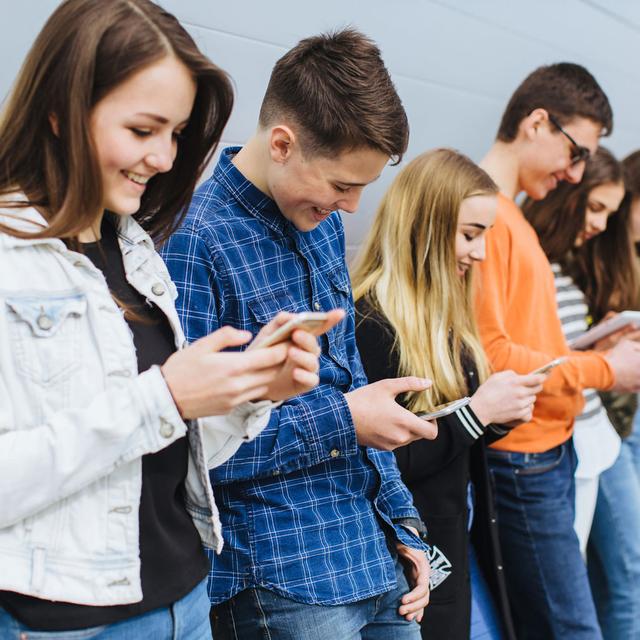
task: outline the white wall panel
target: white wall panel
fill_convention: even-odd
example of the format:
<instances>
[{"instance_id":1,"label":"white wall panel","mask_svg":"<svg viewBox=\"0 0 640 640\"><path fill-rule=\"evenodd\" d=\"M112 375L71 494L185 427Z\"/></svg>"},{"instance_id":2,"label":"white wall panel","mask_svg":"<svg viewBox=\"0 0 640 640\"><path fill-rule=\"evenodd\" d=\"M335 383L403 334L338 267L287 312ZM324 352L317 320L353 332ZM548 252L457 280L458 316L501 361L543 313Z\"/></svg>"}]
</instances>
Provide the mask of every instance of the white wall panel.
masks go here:
<instances>
[{"instance_id":1,"label":"white wall panel","mask_svg":"<svg viewBox=\"0 0 640 640\"><path fill-rule=\"evenodd\" d=\"M204 51L233 77L237 104L224 136L224 143L239 144L253 133L261 100L273 62L302 37L352 24L366 33L379 44L407 110L412 131L408 159L431 147L454 146L478 161L493 139L504 104L517 84L538 65L565 60L586 65L609 94L615 113L614 134L604 143L621 156L640 146L640 71L636 60L640 59L640 3L634 0L538 0L534 4L525 0L381 0L325 0L321 3L292 0L217 2L210 0L167 0L162 4L183 21ZM0 0L0 97L6 93L29 45L57 0ZM387 167L379 181L366 190L359 213L345 216L350 255L354 251L367 228L380 197L399 168Z\"/></svg>"}]
</instances>

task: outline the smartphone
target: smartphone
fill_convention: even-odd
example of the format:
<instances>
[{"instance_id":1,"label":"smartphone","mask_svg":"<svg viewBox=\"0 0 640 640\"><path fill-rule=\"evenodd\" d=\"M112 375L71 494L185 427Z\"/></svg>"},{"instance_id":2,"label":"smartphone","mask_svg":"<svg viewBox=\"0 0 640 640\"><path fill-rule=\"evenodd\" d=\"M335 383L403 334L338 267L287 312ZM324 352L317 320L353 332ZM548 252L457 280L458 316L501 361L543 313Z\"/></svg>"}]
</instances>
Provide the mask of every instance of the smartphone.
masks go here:
<instances>
[{"instance_id":1,"label":"smartphone","mask_svg":"<svg viewBox=\"0 0 640 640\"><path fill-rule=\"evenodd\" d=\"M465 397L439 405L431 411L418 414L415 415L420 418L429 421L449 415L470 403L470 397Z\"/></svg>"},{"instance_id":2,"label":"smartphone","mask_svg":"<svg viewBox=\"0 0 640 640\"><path fill-rule=\"evenodd\" d=\"M538 368L531 372L529 375L540 374L545 374L547 373L559 365L563 363L567 360L567 356L563 356L553 360Z\"/></svg>"},{"instance_id":3,"label":"smartphone","mask_svg":"<svg viewBox=\"0 0 640 640\"><path fill-rule=\"evenodd\" d=\"M296 315L268 336L262 339L253 341L248 348L265 348L288 340L295 329L303 329L312 332L322 327L327 320L328 314L324 312L303 312Z\"/></svg>"}]
</instances>

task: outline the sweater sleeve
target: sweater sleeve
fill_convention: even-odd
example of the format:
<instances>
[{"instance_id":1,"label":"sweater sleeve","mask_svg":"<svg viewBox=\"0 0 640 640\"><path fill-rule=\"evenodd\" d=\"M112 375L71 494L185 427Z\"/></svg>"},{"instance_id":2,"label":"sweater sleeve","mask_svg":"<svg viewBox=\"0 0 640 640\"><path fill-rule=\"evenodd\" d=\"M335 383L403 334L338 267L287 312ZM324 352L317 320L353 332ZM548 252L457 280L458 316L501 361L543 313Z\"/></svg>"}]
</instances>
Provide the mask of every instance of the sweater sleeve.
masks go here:
<instances>
[{"instance_id":1,"label":"sweater sleeve","mask_svg":"<svg viewBox=\"0 0 640 640\"><path fill-rule=\"evenodd\" d=\"M575 391L586 388L609 389L614 383L615 375L607 360L600 353L569 351L563 337L558 342L557 351L537 349L517 341L512 337L507 316L513 305L521 305L524 314L536 312L536 308L527 309L527 297L530 285L519 276L520 272L516 263L521 258L514 246L512 231L507 223L498 216L495 225L486 236L486 258L477 270L479 276L475 302L477 320L484 348L494 371L512 370L520 374L526 374L561 355L570 355L569 361L552 372L545 384L545 391L552 395L561 395L568 390ZM551 319L543 318L541 325L546 323ZM562 333L558 322L558 332Z\"/></svg>"}]
</instances>

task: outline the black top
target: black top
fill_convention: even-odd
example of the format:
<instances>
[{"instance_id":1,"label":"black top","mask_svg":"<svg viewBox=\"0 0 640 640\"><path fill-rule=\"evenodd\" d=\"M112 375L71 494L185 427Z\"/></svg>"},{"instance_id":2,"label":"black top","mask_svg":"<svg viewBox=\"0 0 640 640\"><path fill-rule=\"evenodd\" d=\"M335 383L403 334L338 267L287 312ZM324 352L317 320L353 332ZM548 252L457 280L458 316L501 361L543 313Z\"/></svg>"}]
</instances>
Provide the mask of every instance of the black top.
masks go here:
<instances>
[{"instance_id":1,"label":"black top","mask_svg":"<svg viewBox=\"0 0 640 640\"><path fill-rule=\"evenodd\" d=\"M37 630L57 631L77 629L108 624L127 619L157 608L167 606L189 593L208 574L209 564L198 533L184 506L184 484L188 462L187 438L180 438L165 449L142 457L142 488L139 512L141 573L143 600L134 604L98 607L48 601L16 593L0 592L0 604L22 623ZM110 290L121 304L136 314L127 320L133 336L140 373L154 365L164 363L175 350L175 340L170 324L160 309L140 295L127 281L115 228L109 217L105 214L101 242L82 244L83 253L103 272Z\"/></svg>"},{"instance_id":2,"label":"black top","mask_svg":"<svg viewBox=\"0 0 640 640\"><path fill-rule=\"evenodd\" d=\"M476 502L471 538L477 547L478 559L500 611L506 639L514 638L502 568L494 503L485 450L486 446L501 437L482 424L468 407L438 420L438 434L435 440L419 440L394 451L403 480L413 495L414 503L427 527L429 543L432 547L432 568L441 572L442 581L432 592L422 620L423 638L446 638L450 640L469 640L471 598L469 578L468 547L469 543L467 495L469 480L474 483ZM356 340L366 374L370 382L399 376L399 355L394 346L395 333L387 319L369 305L363 298L356 303ZM477 371L474 363L468 359L463 363L469 396L478 388ZM450 568L437 557L437 550L441 551L451 564Z\"/></svg>"}]
</instances>

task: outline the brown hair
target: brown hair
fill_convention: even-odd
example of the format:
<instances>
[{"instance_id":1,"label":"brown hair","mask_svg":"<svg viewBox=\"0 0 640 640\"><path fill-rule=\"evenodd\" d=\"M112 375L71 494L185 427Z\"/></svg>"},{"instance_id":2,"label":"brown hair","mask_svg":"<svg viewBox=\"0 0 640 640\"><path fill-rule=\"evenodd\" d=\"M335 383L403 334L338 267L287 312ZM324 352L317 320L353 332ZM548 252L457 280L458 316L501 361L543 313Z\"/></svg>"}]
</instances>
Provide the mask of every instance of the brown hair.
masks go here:
<instances>
[{"instance_id":1,"label":"brown hair","mask_svg":"<svg viewBox=\"0 0 640 640\"><path fill-rule=\"evenodd\" d=\"M89 125L91 109L100 99L133 74L168 55L175 56L192 74L198 87L191 115L180 144L188 153L179 150L172 169L167 173L156 175L149 183L135 217L157 241L165 240L179 224L186 210L198 179L215 149L232 109L233 93L227 76L203 55L177 19L149 0L66 0L53 13L36 39L24 63L0 117L0 198L22 190L28 201L8 203L13 207L37 206L46 217L49 226L34 233L24 233L0 224L0 230L21 237L50 237L73 238L94 221L102 205L102 183ZM51 130L50 119L53 114L57 120L56 134Z\"/></svg>"},{"instance_id":2,"label":"brown hair","mask_svg":"<svg viewBox=\"0 0 640 640\"><path fill-rule=\"evenodd\" d=\"M606 149L599 147L593 157L588 160L582 181L578 184L562 183L542 201L527 199L523 205L525 216L537 232L542 247L550 262L559 262L564 272L571 276L578 287L585 295L594 321L598 321L610 310L621 310L635 308L638 304L638 289L640 282L629 231L629 198L627 194L618 211L610 216L605 230L579 247L575 247L575 240L585 223L585 215L590 192L599 185L623 182L623 171L621 163Z\"/></svg>"},{"instance_id":3,"label":"brown hair","mask_svg":"<svg viewBox=\"0 0 640 640\"><path fill-rule=\"evenodd\" d=\"M511 142L516 138L521 121L537 108L543 108L556 118L562 126L577 117L587 118L602 126L604 135L610 135L613 125L613 114L608 98L593 76L582 66L571 63L559 63L540 67L534 71L521 83L512 96L503 114L497 134L497 139L504 142Z\"/></svg>"},{"instance_id":4,"label":"brown hair","mask_svg":"<svg viewBox=\"0 0 640 640\"><path fill-rule=\"evenodd\" d=\"M640 150L637 150L626 157L622 162L626 189L628 197L628 204L630 211L633 200L640 198ZM640 242L635 244L636 255L640 255ZM630 216L631 211L628 212ZM628 222L631 224L631 220Z\"/></svg>"},{"instance_id":5,"label":"brown hair","mask_svg":"<svg viewBox=\"0 0 640 640\"><path fill-rule=\"evenodd\" d=\"M300 127L301 146L306 154L334 155L343 151L368 146L380 151L399 162L407 148L409 131L407 116L375 43L352 28L304 39L277 61L272 73L260 111L259 122L264 129L278 118L288 118Z\"/></svg>"},{"instance_id":6,"label":"brown hair","mask_svg":"<svg viewBox=\"0 0 640 640\"><path fill-rule=\"evenodd\" d=\"M640 150L637 150L626 157L622 162L625 180L625 188L632 198L640 196Z\"/></svg>"}]
</instances>

